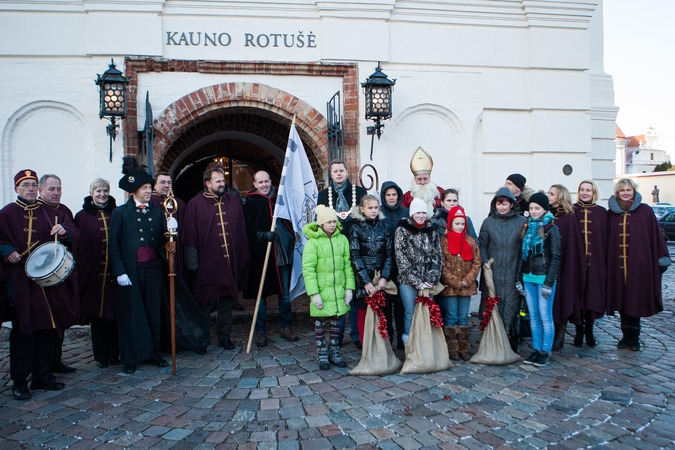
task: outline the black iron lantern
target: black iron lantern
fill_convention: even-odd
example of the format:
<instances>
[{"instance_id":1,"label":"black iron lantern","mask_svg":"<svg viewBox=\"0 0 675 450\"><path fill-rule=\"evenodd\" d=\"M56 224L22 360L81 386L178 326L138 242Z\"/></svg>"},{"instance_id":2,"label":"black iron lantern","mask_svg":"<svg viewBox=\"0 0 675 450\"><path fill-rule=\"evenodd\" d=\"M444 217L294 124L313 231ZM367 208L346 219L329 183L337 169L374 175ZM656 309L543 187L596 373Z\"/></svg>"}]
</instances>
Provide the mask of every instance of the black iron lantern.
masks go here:
<instances>
[{"instance_id":1,"label":"black iron lantern","mask_svg":"<svg viewBox=\"0 0 675 450\"><path fill-rule=\"evenodd\" d=\"M365 119L375 121L375 125L367 127L367 134L373 136L371 143L371 153L370 158L372 161L372 155L374 139L375 134L380 139L384 126L380 121L392 118L392 102L391 95L397 79L391 80L382 70L381 64L379 61L375 71L367 80L360 85L363 87L366 102L365 107Z\"/></svg>"},{"instance_id":2,"label":"black iron lantern","mask_svg":"<svg viewBox=\"0 0 675 450\"><path fill-rule=\"evenodd\" d=\"M106 117L110 120L110 124L106 126L107 133L110 137L110 154L109 158L112 163L112 144L118 134L116 118L125 119L127 112L127 89L130 79L124 76L121 71L117 69L112 58L109 67L102 75L98 74L95 82L98 86L100 99L99 104L99 119Z\"/></svg>"}]
</instances>

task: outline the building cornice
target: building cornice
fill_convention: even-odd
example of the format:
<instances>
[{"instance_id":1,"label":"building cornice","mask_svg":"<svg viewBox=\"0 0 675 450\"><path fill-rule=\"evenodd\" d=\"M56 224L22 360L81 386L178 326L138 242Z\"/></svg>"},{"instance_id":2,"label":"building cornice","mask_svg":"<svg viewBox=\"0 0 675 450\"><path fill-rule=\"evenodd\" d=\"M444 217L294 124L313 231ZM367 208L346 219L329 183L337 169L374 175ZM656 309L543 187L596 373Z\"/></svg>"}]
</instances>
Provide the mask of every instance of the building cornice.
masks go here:
<instances>
[{"instance_id":1,"label":"building cornice","mask_svg":"<svg viewBox=\"0 0 675 450\"><path fill-rule=\"evenodd\" d=\"M533 27L586 29L600 0L493 0L489 2L474 0L251 0L0 0L0 11L50 12L153 12L168 15L200 16L266 17L370 19L397 22L430 23L460 25L497 26L523 28Z\"/></svg>"}]
</instances>

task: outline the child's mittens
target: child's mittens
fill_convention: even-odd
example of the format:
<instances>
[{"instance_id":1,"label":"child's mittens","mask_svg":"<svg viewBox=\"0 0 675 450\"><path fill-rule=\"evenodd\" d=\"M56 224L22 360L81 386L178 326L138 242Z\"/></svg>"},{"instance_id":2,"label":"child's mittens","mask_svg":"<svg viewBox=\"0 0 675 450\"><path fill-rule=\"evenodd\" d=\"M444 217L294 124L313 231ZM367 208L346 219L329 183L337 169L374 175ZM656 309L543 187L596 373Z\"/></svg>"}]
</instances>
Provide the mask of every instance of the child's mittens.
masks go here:
<instances>
[{"instance_id":1,"label":"child's mittens","mask_svg":"<svg viewBox=\"0 0 675 450\"><path fill-rule=\"evenodd\" d=\"M323 302L321 297L318 293L311 296L311 301L316 308L320 310L323 309Z\"/></svg>"},{"instance_id":2,"label":"child's mittens","mask_svg":"<svg viewBox=\"0 0 675 450\"><path fill-rule=\"evenodd\" d=\"M347 289L345 292L345 299L344 299L346 306L349 306L353 296L353 292L351 289Z\"/></svg>"}]
</instances>

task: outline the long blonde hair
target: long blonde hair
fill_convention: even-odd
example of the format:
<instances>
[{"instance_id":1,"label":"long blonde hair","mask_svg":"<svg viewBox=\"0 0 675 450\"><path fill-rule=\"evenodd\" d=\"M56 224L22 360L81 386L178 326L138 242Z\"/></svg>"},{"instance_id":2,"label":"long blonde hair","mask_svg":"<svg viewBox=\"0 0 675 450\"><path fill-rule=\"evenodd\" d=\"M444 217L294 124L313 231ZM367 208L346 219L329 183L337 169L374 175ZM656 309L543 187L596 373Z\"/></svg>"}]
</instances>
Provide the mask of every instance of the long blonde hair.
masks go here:
<instances>
[{"instance_id":1,"label":"long blonde hair","mask_svg":"<svg viewBox=\"0 0 675 450\"><path fill-rule=\"evenodd\" d=\"M557 194L559 206L563 209L566 215L573 214L574 212L574 208L572 198L570 193L568 189L563 185L559 184L555 184L550 187L555 188Z\"/></svg>"}]
</instances>

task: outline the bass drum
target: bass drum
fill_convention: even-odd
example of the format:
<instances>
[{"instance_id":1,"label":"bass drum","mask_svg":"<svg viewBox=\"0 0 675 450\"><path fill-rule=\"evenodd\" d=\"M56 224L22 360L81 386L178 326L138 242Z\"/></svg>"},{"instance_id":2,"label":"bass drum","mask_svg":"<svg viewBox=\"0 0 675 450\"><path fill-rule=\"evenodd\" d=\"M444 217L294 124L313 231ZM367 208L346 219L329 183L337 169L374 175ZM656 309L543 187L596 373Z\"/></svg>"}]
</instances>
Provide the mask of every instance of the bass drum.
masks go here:
<instances>
[{"instance_id":1,"label":"bass drum","mask_svg":"<svg viewBox=\"0 0 675 450\"><path fill-rule=\"evenodd\" d=\"M25 269L26 275L42 287L49 287L57 285L66 280L74 268L75 262L73 256L64 245L56 242L49 242L41 245L31 253L26 262Z\"/></svg>"}]
</instances>

